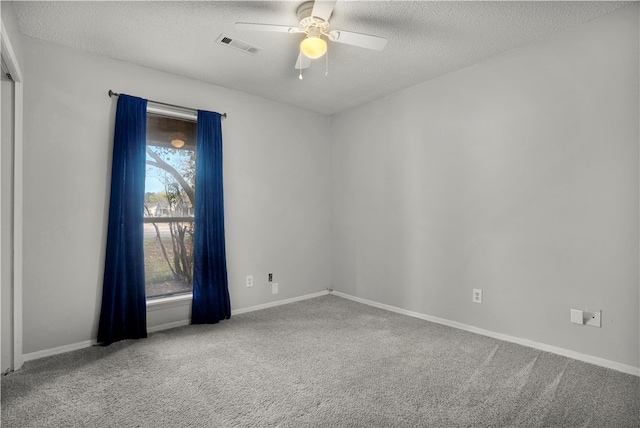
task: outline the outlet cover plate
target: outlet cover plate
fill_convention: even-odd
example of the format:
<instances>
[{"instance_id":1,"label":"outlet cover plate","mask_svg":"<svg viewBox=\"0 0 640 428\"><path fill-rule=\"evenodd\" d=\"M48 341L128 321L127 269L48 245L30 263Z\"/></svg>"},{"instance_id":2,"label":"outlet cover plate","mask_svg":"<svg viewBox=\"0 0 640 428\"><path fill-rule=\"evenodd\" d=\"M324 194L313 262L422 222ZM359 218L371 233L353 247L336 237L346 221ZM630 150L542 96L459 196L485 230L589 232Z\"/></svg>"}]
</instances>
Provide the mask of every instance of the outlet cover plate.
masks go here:
<instances>
[{"instance_id":1,"label":"outlet cover plate","mask_svg":"<svg viewBox=\"0 0 640 428\"><path fill-rule=\"evenodd\" d=\"M246 275L246 287L252 287L253 285L253 277L252 275L248 275L247 277Z\"/></svg>"},{"instance_id":2,"label":"outlet cover plate","mask_svg":"<svg viewBox=\"0 0 640 428\"><path fill-rule=\"evenodd\" d=\"M278 283L272 283L272 294L278 294Z\"/></svg>"},{"instance_id":3,"label":"outlet cover plate","mask_svg":"<svg viewBox=\"0 0 640 428\"><path fill-rule=\"evenodd\" d=\"M583 311L581 310L571 309L570 312L571 323L582 325L583 325L584 321L583 316Z\"/></svg>"},{"instance_id":4,"label":"outlet cover plate","mask_svg":"<svg viewBox=\"0 0 640 428\"><path fill-rule=\"evenodd\" d=\"M482 290L480 289L473 289L473 296L472 301L475 303L481 304L482 302Z\"/></svg>"}]
</instances>

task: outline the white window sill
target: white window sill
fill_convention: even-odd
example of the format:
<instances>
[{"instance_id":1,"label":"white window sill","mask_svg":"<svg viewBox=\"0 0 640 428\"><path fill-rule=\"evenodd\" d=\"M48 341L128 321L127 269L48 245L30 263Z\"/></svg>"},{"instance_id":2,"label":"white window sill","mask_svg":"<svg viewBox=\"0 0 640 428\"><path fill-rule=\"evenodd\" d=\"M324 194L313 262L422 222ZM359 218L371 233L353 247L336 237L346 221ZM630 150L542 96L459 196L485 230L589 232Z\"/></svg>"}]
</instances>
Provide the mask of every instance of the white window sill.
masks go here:
<instances>
[{"instance_id":1,"label":"white window sill","mask_svg":"<svg viewBox=\"0 0 640 428\"><path fill-rule=\"evenodd\" d=\"M151 311L165 309L175 307L183 306L187 306L191 305L192 299L192 293L178 295L152 299L148 299L146 302L147 311Z\"/></svg>"}]
</instances>

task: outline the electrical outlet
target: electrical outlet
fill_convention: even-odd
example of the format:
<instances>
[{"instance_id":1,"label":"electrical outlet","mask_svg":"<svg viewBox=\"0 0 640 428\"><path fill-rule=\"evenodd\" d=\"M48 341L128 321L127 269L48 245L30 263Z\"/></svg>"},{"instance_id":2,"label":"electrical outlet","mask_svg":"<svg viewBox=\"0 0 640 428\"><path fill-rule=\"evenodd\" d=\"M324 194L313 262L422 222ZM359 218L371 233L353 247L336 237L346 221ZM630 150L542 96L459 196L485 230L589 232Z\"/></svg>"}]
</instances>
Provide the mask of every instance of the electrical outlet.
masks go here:
<instances>
[{"instance_id":1,"label":"electrical outlet","mask_svg":"<svg viewBox=\"0 0 640 428\"><path fill-rule=\"evenodd\" d=\"M272 282L273 280L273 275L274 274L270 273L268 275L268 282Z\"/></svg>"},{"instance_id":2,"label":"electrical outlet","mask_svg":"<svg viewBox=\"0 0 640 428\"><path fill-rule=\"evenodd\" d=\"M472 301L475 303L481 304L482 302L482 290L480 289L473 289L473 296Z\"/></svg>"},{"instance_id":3,"label":"electrical outlet","mask_svg":"<svg viewBox=\"0 0 640 428\"><path fill-rule=\"evenodd\" d=\"M278 294L278 283L272 283L272 294Z\"/></svg>"},{"instance_id":4,"label":"electrical outlet","mask_svg":"<svg viewBox=\"0 0 640 428\"><path fill-rule=\"evenodd\" d=\"M247 277L246 275L246 287L252 287L253 285L253 277L252 275L248 275Z\"/></svg>"}]
</instances>

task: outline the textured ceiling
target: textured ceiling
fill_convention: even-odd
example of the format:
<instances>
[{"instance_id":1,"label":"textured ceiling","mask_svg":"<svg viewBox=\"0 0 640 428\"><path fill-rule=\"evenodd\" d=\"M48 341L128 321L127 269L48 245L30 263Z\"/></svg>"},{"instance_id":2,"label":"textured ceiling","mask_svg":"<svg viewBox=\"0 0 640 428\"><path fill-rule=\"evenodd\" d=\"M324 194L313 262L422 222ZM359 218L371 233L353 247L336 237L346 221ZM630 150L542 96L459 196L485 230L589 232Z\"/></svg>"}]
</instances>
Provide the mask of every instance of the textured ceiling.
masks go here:
<instances>
[{"instance_id":1,"label":"textured ceiling","mask_svg":"<svg viewBox=\"0 0 640 428\"><path fill-rule=\"evenodd\" d=\"M325 59L314 60L310 68L303 71L304 79L299 81L295 66L301 34L251 32L235 30L234 23L238 21L288 25L297 25L296 11L301 1L119 2L18 2L14 4L21 31L26 35L89 52L208 82L329 115L384 96L399 90L481 61L489 57L586 22L634 2L518 2L338 1L331 19L331 28L375 35L389 39L386 48L380 52L330 42L328 54L329 74L325 76ZM259 46L263 50L255 57L215 43L221 33Z\"/></svg>"}]
</instances>

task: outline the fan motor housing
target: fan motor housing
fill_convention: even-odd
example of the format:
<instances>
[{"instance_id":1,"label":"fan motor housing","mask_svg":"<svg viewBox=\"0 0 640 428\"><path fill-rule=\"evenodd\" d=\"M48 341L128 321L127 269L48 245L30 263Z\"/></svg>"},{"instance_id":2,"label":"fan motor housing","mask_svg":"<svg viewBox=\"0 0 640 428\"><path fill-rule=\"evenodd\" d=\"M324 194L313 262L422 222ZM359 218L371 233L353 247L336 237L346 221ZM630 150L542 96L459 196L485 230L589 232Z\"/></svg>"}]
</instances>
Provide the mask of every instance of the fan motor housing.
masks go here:
<instances>
[{"instance_id":1,"label":"fan motor housing","mask_svg":"<svg viewBox=\"0 0 640 428\"><path fill-rule=\"evenodd\" d=\"M327 29L329 25L329 22L317 17L313 17L312 14L314 3L314 1L309 1L304 3L299 7L297 12L297 16L299 23L299 29L304 32L307 32L308 29L312 27L316 27L320 28L321 32Z\"/></svg>"}]
</instances>

